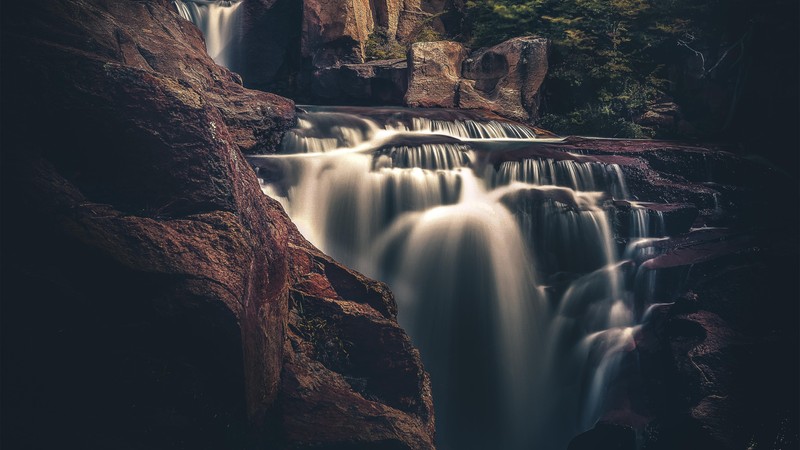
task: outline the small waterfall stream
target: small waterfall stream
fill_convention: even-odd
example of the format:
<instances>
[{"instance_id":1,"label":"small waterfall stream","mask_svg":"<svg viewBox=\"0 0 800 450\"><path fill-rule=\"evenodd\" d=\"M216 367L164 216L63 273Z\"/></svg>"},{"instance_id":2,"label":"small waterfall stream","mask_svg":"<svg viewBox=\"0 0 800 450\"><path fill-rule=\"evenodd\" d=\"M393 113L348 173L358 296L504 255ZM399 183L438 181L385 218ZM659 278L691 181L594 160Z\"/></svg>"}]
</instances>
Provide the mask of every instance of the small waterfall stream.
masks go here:
<instances>
[{"instance_id":1,"label":"small waterfall stream","mask_svg":"<svg viewBox=\"0 0 800 450\"><path fill-rule=\"evenodd\" d=\"M174 3L178 11L183 18L192 22L200 29L205 38L207 52L217 64L229 68L234 69L238 62L236 52L240 48L238 44L241 36L241 15L240 8L242 1L228 1L218 0L214 1L194 0L175 0Z\"/></svg>"},{"instance_id":2,"label":"small waterfall stream","mask_svg":"<svg viewBox=\"0 0 800 450\"><path fill-rule=\"evenodd\" d=\"M639 325L636 293L652 274L639 266L654 255L652 242L662 231L646 209L632 202L629 246L622 253L616 246L612 218L613 200L628 197L625 181L619 166L580 160L580 156L531 158L497 164L487 164L487 155L521 143L546 142L526 127L512 123L427 119L407 109L395 117L370 117L368 108L357 114L332 107L307 107L296 128L286 135L281 154L249 158L257 168L264 192L280 201L306 238L334 257L390 285L398 302L400 321L418 348L432 379L439 449L564 449L573 436L591 427L608 407L607 390L622 359L635 348L633 336Z\"/></svg>"}]
</instances>

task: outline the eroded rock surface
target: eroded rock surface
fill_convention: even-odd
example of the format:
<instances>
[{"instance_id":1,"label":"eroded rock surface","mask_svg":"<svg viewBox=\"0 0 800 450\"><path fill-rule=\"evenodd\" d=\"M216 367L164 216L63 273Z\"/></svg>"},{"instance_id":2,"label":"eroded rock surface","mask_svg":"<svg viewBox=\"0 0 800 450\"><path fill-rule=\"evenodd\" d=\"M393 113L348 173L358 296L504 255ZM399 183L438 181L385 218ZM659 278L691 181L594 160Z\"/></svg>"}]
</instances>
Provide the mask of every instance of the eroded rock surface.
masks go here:
<instances>
[{"instance_id":1,"label":"eroded rock surface","mask_svg":"<svg viewBox=\"0 0 800 450\"><path fill-rule=\"evenodd\" d=\"M471 53L459 43L446 41L417 43L412 45L409 51L409 87L404 102L409 106L472 109L492 112L511 119L526 122L538 119L539 91L547 71L548 40L535 37L518 37L486 49L481 49Z\"/></svg>"},{"instance_id":2,"label":"eroded rock surface","mask_svg":"<svg viewBox=\"0 0 800 450\"><path fill-rule=\"evenodd\" d=\"M293 102L271 94L244 89L236 75L210 61L197 28L180 18L169 1L48 0L19 3L3 9L3 148L3 443L10 447L143 448L300 448L310 446L425 449L433 446L433 416L428 380L416 351L395 321L396 307L387 288L341 266L305 242L278 204L264 195L242 152L273 152L284 130L295 122Z\"/></svg>"}]
</instances>

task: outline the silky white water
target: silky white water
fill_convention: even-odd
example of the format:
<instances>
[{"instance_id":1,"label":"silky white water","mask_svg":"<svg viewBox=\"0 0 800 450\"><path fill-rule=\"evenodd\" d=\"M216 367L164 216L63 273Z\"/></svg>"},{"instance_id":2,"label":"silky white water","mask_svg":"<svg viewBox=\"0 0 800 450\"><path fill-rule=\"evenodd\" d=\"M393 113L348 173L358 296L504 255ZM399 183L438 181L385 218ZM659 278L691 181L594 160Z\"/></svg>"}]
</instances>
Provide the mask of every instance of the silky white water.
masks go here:
<instances>
[{"instance_id":1,"label":"silky white water","mask_svg":"<svg viewBox=\"0 0 800 450\"><path fill-rule=\"evenodd\" d=\"M300 230L311 242L341 261L390 284L398 302L399 320L418 348L432 380L439 449L565 449L571 437L591 427L608 407L607 388L617 375L618 363L635 348L633 336L639 324L635 303L637 266L651 256L651 241L633 240L621 259L614 235L611 200L627 196L624 178L618 165L584 161L573 154L561 160L535 158L486 165L486 153L475 145L487 139L501 143L540 142L531 129L513 123L433 120L415 116L409 120L375 119L332 108L311 108L301 116L298 127L286 135L281 155L252 157L251 162L258 168L264 192L280 201ZM631 237L644 238L654 233L647 217L632 212Z\"/></svg>"},{"instance_id":2,"label":"silky white water","mask_svg":"<svg viewBox=\"0 0 800 450\"><path fill-rule=\"evenodd\" d=\"M184 0L175 0L175 4L178 11L183 18L192 22L201 30L205 38L207 52L217 64L231 69L236 63L236 53L239 48L239 41L241 34L241 15L240 8L242 1L220 1Z\"/></svg>"}]
</instances>

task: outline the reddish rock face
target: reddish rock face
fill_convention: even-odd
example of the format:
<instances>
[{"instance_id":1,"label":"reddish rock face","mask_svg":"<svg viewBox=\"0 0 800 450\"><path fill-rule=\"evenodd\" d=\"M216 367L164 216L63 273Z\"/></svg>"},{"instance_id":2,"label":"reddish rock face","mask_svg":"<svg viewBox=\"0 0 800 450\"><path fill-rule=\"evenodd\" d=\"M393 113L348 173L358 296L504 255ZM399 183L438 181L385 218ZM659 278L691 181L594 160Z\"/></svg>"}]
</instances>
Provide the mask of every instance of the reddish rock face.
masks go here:
<instances>
[{"instance_id":1,"label":"reddish rock face","mask_svg":"<svg viewBox=\"0 0 800 450\"><path fill-rule=\"evenodd\" d=\"M298 234L278 203L264 196L242 152L273 152L283 131L295 121L293 102L271 94L244 89L236 75L210 61L197 28L180 18L169 1L122 2L95 0L25 2L4 8L3 145L3 368L4 444L47 448L56 445L85 448L278 448L311 445L392 445L396 448L432 448L433 417L428 380L416 351L395 321L395 303L385 286L346 269L316 250Z\"/></svg>"}]
</instances>

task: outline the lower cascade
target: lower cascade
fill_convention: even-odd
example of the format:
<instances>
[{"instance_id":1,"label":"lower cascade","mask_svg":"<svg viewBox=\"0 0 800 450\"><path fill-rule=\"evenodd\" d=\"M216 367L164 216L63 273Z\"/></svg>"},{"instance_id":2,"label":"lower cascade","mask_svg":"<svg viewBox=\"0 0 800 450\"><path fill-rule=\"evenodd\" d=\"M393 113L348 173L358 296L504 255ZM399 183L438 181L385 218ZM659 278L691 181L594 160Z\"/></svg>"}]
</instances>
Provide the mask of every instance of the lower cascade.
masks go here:
<instances>
[{"instance_id":1,"label":"lower cascade","mask_svg":"<svg viewBox=\"0 0 800 450\"><path fill-rule=\"evenodd\" d=\"M304 107L297 128L286 134L281 154L249 157L258 172L265 193L279 200L303 234L317 247L366 274L389 283L397 299L400 322L412 337L432 378L439 449L565 449L573 436L592 427L604 413L615 407L612 393L619 382L620 367L635 347L634 334L641 325L656 277L643 264L656 255L653 245L665 229L659 216L636 202L629 202L631 213L625 237L615 231L614 200L625 200L628 195L621 167L565 153L491 164L489 155L558 140L540 138L529 128L504 122L427 119L410 109L371 117L369 108ZM616 238L630 244L621 247Z\"/></svg>"}]
</instances>

